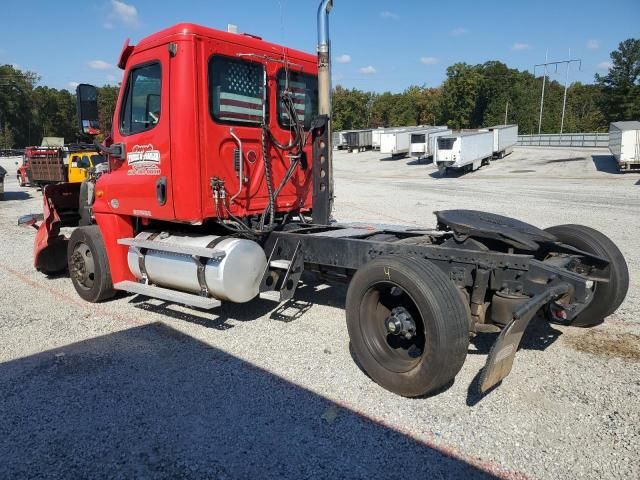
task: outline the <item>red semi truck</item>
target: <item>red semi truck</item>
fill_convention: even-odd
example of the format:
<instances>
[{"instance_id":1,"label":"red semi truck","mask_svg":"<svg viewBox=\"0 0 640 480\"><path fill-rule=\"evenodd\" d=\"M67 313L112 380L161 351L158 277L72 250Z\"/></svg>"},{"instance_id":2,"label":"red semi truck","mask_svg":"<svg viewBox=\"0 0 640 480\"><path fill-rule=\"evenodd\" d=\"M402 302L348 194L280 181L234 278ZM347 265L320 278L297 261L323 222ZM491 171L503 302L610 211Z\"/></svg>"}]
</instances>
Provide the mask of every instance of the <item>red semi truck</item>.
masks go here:
<instances>
[{"instance_id":1,"label":"red semi truck","mask_svg":"<svg viewBox=\"0 0 640 480\"><path fill-rule=\"evenodd\" d=\"M259 295L281 302L292 298L304 269L326 280L349 282L345 315L354 356L370 377L385 388L405 396L425 395L452 381L464 362L470 337L481 332L499 332L478 384L484 393L508 375L525 326L539 310L552 322L582 326L595 325L618 308L625 296L629 281L626 263L617 247L603 234L585 226L565 225L542 230L511 218L468 210L439 211L435 228L340 224L331 219L333 181L330 124L330 62L328 17L333 1L322 0L318 10L318 50L316 56L264 41L256 36L224 32L191 24L179 24L123 48L117 65L124 71L110 138L97 148L109 158L107 165L82 184L54 184L44 188L44 215L23 217L20 222L38 227L34 249L36 269L48 274L68 268L76 292L88 302L105 301L121 290L205 309L216 308L222 301L246 302ZM95 125L95 92L87 84L78 90L80 125ZM68 238L60 232L60 227L76 227Z\"/></svg>"}]
</instances>

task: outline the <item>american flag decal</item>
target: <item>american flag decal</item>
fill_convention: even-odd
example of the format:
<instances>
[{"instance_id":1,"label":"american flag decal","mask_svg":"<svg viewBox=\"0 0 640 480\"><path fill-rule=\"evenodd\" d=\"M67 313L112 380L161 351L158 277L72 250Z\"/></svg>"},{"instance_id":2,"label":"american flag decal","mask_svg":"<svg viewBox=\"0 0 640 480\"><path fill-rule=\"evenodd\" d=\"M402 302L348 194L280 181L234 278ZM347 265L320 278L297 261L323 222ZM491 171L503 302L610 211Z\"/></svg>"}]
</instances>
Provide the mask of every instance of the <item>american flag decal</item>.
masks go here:
<instances>
[{"instance_id":1,"label":"american flag decal","mask_svg":"<svg viewBox=\"0 0 640 480\"><path fill-rule=\"evenodd\" d=\"M219 116L220 120L262 123L263 119L262 97L263 83L263 69L261 65L245 62L228 62L227 66L228 70L227 74L222 76L222 82L219 87Z\"/></svg>"},{"instance_id":2,"label":"american flag decal","mask_svg":"<svg viewBox=\"0 0 640 480\"><path fill-rule=\"evenodd\" d=\"M306 89L306 84L303 82L297 82L289 81L289 90L292 94L292 96L296 109L297 115L300 122L304 123L305 115ZM283 120L289 120L289 115L281 100L280 106ZM280 78L279 85L281 91L285 91L285 78Z\"/></svg>"}]
</instances>

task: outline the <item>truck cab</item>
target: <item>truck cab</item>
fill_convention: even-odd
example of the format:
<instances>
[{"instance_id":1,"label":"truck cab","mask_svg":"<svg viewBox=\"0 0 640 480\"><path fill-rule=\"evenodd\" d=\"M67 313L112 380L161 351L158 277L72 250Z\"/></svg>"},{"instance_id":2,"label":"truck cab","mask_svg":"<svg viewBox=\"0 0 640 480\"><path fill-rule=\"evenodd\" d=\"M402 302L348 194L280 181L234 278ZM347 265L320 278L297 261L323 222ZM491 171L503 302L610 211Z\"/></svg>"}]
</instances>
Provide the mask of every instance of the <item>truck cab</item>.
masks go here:
<instances>
[{"instance_id":1,"label":"truck cab","mask_svg":"<svg viewBox=\"0 0 640 480\"><path fill-rule=\"evenodd\" d=\"M87 178L88 170L106 161L105 157L94 150L73 152L68 153L67 165L68 169L68 183L81 183Z\"/></svg>"},{"instance_id":2,"label":"truck cab","mask_svg":"<svg viewBox=\"0 0 640 480\"><path fill-rule=\"evenodd\" d=\"M275 214L311 208L311 142L306 133L300 140L304 145L297 159L276 145L288 145L297 134L284 100L287 96L295 107L295 113L308 133L313 118L317 116L318 94L316 56L272 44L252 35L229 33L191 24L179 24L142 39L135 47L125 43L118 64L124 71L122 86L118 97L111 134L109 172L98 179L93 209L96 214L113 214L199 224L207 219L244 218L261 214L268 206L271 193L287 175L293 161L298 160L301 168L295 168L277 196Z\"/></svg>"}]
</instances>

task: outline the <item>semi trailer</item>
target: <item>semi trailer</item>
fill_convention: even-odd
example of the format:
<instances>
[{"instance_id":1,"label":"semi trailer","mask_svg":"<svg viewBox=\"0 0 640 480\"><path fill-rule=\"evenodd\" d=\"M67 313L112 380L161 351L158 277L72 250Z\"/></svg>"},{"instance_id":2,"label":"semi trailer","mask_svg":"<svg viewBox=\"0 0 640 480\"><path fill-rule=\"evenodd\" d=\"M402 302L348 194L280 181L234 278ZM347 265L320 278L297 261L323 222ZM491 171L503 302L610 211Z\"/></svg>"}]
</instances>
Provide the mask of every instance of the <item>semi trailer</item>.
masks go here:
<instances>
[{"instance_id":1,"label":"semi trailer","mask_svg":"<svg viewBox=\"0 0 640 480\"><path fill-rule=\"evenodd\" d=\"M493 156L494 134L487 130L480 130L476 131L466 131L449 135L438 136L434 156L434 162L443 175L452 170L461 170L465 172L474 171L480 168L483 164L487 164Z\"/></svg>"},{"instance_id":2,"label":"semi trailer","mask_svg":"<svg viewBox=\"0 0 640 480\"><path fill-rule=\"evenodd\" d=\"M439 136L448 135L453 132L445 126L436 126L424 132L411 132L410 137L410 143L409 152L410 156L415 157L419 159L433 157L436 145L436 140Z\"/></svg>"},{"instance_id":3,"label":"semi trailer","mask_svg":"<svg viewBox=\"0 0 640 480\"><path fill-rule=\"evenodd\" d=\"M383 132L380 136L380 152L383 154L390 155L394 158L404 156L409 153L410 141L411 132L425 132L431 127L404 127Z\"/></svg>"},{"instance_id":4,"label":"semi trailer","mask_svg":"<svg viewBox=\"0 0 640 480\"><path fill-rule=\"evenodd\" d=\"M621 122L615 122L610 124L609 135L609 150L616 160L619 171L623 172L635 170L640 170L640 121L623 121Z\"/></svg>"},{"instance_id":5,"label":"semi trailer","mask_svg":"<svg viewBox=\"0 0 640 480\"><path fill-rule=\"evenodd\" d=\"M516 144L518 140L518 125L497 125L492 127L488 127L489 131L493 132L493 158L497 158L500 159L513 152L513 148Z\"/></svg>"},{"instance_id":6,"label":"semi trailer","mask_svg":"<svg viewBox=\"0 0 640 480\"><path fill-rule=\"evenodd\" d=\"M355 130L346 132L345 137L346 143L346 147L349 152L356 151L361 152L372 148L372 129L365 129L363 130Z\"/></svg>"},{"instance_id":7,"label":"semi trailer","mask_svg":"<svg viewBox=\"0 0 640 480\"><path fill-rule=\"evenodd\" d=\"M377 128L372 130L372 149L375 150L380 150L380 148L381 134L385 132L387 129L383 128Z\"/></svg>"},{"instance_id":8,"label":"semi trailer","mask_svg":"<svg viewBox=\"0 0 640 480\"><path fill-rule=\"evenodd\" d=\"M313 272L325 282L347 282L346 320L353 355L367 375L387 390L409 397L431 393L451 383L465 361L471 336L487 331L498 334L480 377L479 388L485 393L509 374L524 329L538 311L550 322L579 326L596 325L620 306L628 288L628 271L620 250L603 234L586 226L562 225L543 230L508 217L470 210L438 210L434 227L345 224L332 219L333 189L330 80L329 15L333 0L319 2L317 56L275 45L253 36L224 32L192 24L178 24L123 48L117 65L124 71L110 138L95 147L109 159L104 168L85 179L82 199L79 184L61 183L44 187L43 214L23 216L18 223L37 227L33 259L37 270L49 275L66 269L79 296L89 302L108 301L120 290L204 309L214 309L224 302L245 302L259 296L281 303L293 298L303 271ZM91 112L83 89L78 91L80 122L96 121ZM90 225L78 226L80 204L90 211ZM67 237L60 228L76 227Z\"/></svg>"}]
</instances>

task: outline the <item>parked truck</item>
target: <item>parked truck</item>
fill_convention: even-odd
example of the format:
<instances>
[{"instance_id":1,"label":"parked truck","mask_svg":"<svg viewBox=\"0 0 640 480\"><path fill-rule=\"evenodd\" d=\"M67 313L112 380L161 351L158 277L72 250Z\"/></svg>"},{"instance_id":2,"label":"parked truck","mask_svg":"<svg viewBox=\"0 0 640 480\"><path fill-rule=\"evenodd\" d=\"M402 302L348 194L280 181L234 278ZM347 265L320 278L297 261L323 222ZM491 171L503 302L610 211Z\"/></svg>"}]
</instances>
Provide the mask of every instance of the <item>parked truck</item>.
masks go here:
<instances>
[{"instance_id":1,"label":"parked truck","mask_svg":"<svg viewBox=\"0 0 640 480\"><path fill-rule=\"evenodd\" d=\"M465 172L475 171L480 168L483 164L488 164L493 155L494 133L487 130L480 130L476 131L467 131L438 137L434 157L434 162L438 168L441 174L445 175L451 170L461 170Z\"/></svg>"},{"instance_id":2,"label":"parked truck","mask_svg":"<svg viewBox=\"0 0 640 480\"><path fill-rule=\"evenodd\" d=\"M439 136L448 135L453 132L445 126L435 126L424 132L411 132L410 137L410 141L409 154L413 157L420 159L432 157L435 151L436 145L436 140Z\"/></svg>"},{"instance_id":3,"label":"parked truck","mask_svg":"<svg viewBox=\"0 0 640 480\"><path fill-rule=\"evenodd\" d=\"M422 396L452 382L465 360L471 336L484 331L498 334L478 383L484 393L508 375L525 328L539 310L550 322L582 326L596 325L620 306L628 287L628 271L620 250L603 234L585 226L563 225L543 230L508 217L468 210L438 210L435 228L341 223L332 220L333 188L330 85L329 14L333 0L321 0L318 10L318 56L269 43L252 35L234 34L192 24L179 24L142 39L137 46L125 44L117 64L124 72L110 137L98 148L108 159L107 167L83 182L85 195L77 183L51 184L44 188L43 215L25 215L19 223L36 227L34 266L44 274L67 269L77 294L88 302L106 301L121 291L212 310L224 302L247 302L259 295L279 303L291 300L304 270L314 272L326 282L347 282L346 322L353 354L367 375L386 389L404 396ZM96 121L84 92L78 91L80 122ZM90 225L80 226L77 212L82 203L90 209ZM61 227L76 227L67 237Z\"/></svg>"},{"instance_id":4,"label":"parked truck","mask_svg":"<svg viewBox=\"0 0 640 480\"><path fill-rule=\"evenodd\" d=\"M86 179L88 170L97 166L105 161L104 156L96 152L95 146L86 144L70 144L72 145L50 147L42 146L25 148L22 164L17 164L17 178L19 186L43 186L48 184L64 182L78 183Z\"/></svg>"},{"instance_id":5,"label":"parked truck","mask_svg":"<svg viewBox=\"0 0 640 480\"><path fill-rule=\"evenodd\" d=\"M624 172L635 170L640 170L640 121L623 121L621 122L615 122L610 124L609 135L609 150L616 160L619 171Z\"/></svg>"},{"instance_id":6,"label":"parked truck","mask_svg":"<svg viewBox=\"0 0 640 480\"><path fill-rule=\"evenodd\" d=\"M513 147L517 144L518 138L518 125L496 125L487 129L493 133L493 158L497 158L500 159L513 152Z\"/></svg>"}]
</instances>

